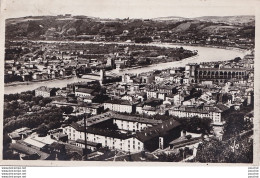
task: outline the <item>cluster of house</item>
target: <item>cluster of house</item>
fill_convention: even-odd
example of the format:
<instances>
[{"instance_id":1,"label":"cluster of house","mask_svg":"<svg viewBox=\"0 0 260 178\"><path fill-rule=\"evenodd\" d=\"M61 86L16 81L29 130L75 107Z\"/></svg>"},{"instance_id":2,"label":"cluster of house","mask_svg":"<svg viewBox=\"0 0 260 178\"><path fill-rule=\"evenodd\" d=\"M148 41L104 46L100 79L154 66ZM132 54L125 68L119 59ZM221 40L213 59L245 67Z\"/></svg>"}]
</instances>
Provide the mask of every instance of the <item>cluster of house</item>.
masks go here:
<instances>
[{"instance_id":1,"label":"cluster of house","mask_svg":"<svg viewBox=\"0 0 260 178\"><path fill-rule=\"evenodd\" d=\"M54 143L54 137L51 135L52 142L36 139L39 137L30 135L30 141L24 140L19 137L18 142L14 143L13 148L17 150L25 149L25 145L33 145L37 142L44 143L47 147L47 152L42 144L39 150L45 153L50 153L55 148L57 152L57 147L61 149L80 149L81 151L87 148L93 152L99 148L104 148L132 153L140 152L145 150L150 152L160 149L180 147L200 142L202 138L200 137L188 139L182 134L182 127L180 123L174 119L164 120L159 120L151 119L156 115L166 115L181 118L189 118L193 117L206 118L210 118L213 125L223 125L225 117L233 110L238 110L244 106L253 104L254 95L253 90L254 85L253 62L252 56L248 55L244 59L237 61L214 62L197 64L188 64L184 67L167 69L166 70L143 73L138 75L128 74L123 74L121 82L116 82L102 85L102 81L96 81L73 83L62 89L47 88L43 86L35 89L35 95L45 97L59 96L53 98L52 104L58 107L65 106L72 106L73 112L66 117L88 113L92 116L76 122L62 125L59 132L64 140L59 139ZM104 79L104 73L100 72L100 80ZM244 118L250 121L251 114ZM50 147L53 143L56 144L52 150ZM15 138L16 134L11 137Z\"/></svg>"},{"instance_id":2,"label":"cluster of house","mask_svg":"<svg viewBox=\"0 0 260 178\"><path fill-rule=\"evenodd\" d=\"M107 92L111 99L104 102L104 109L108 109L114 111L124 113L134 113L142 115L163 115L167 114L179 117L190 117L197 116L202 118L205 117L212 119L213 124L219 125L223 124L223 118L229 113L227 112L233 109L239 110L243 105L249 105L253 103L253 87L254 83L253 77L254 73L252 60L245 59L249 57L248 55L246 58L237 62L228 61L226 62L204 63L198 64L189 64L182 68L172 69L148 73L137 76L125 74L122 78L122 82L108 86L107 87Z\"/></svg>"},{"instance_id":3,"label":"cluster of house","mask_svg":"<svg viewBox=\"0 0 260 178\"><path fill-rule=\"evenodd\" d=\"M64 96L68 102L54 102L57 106L70 105L75 109L80 108L84 112L91 109L96 108L95 114L101 113L104 110L109 110L121 113L145 115L151 116L154 115L170 115L180 117L190 117L197 116L201 118L206 117L212 119L212 123L218 125L223 124L223 119L228 112L233 109L239 110L243 105L249 105L253 103L253 81L254 72L252 62L250 55L237 62L230 61L220 62L213 62L197 64L187 64L186 67L174 68L161 71L150 72L138 75L124 74L121 82L111 83L98 88L98 82L92 82L72 84L65 89L56 91L56 95ZM35 90L36 96L40 95L44 97L48 96L52 96L48 88L44 87L40 87ZM76 104L68 101L76 98ZM98 98L104 99L98 102L101 104L95 104ZM104 76L100 76L102 81Z\"/></svg>"},{"instance_id":4,"label":"cluster of house","mask_svg":"<svg viewBox=\"0 0 260 178\"><path fill-rule=\"evenodd\" d=\"M24 127L16 130L11 133L9 133L9 137L10 137L12 141L9 148L15 153L19 153L19 156L21 160L45 160L54 159L56 158L58 153L64 152L67 146L63 144L60 144L65 142L68 140L68 136L57 130L51 134L45 137L40 137L35 133L34 129L26 128L28 127Z\"/></svg>"},{"instance_id":5,"label":"cluster of house","mask_svg":"<svg viewBox=\"0 0 260 178\"><path fill-rule=\"evenodd\" d=\"M162 35L157 35L157 40L155 41L161 41L161 40L169 42L181 43L199 45L209 45L231 47L236 47L248 49L253 48L254 44L254 40L253 38L249 38L243 37L240 35L236 35L232 37L227 35L230 32L225 33L225 35L223 32L219 33L208 35L207 34L195 35L193 33L179 34L172 34L172 37L174 37L174 39L169 39L165 38L164 39ZM168 33L172 33L169 30ZM230 30L231 29L227 30L230 31Z\"/></svg>"},{"instance_id":6,"label":"cluster of house","mask_svg":"<svg viewBox=\"0 0 260 178\"><path fill-rule=\"evenodd\" d=\"M19 57L19 60L5 60L5 83L17 81L38 81L59 78L69 77L76 74L76 63L73 59L73 56L70 56L70 59L65 59L59 51L55 51L53 45L49 44L47 49L46 45L36 43L31 47L32 44L29 43L24 45L30 48L30 52ZM11 46L10 49L15 48L21 49L21 46Z\"/></svg>"},{"instance_id":7,"label":"cluster of house","mask_svg":"<svg viewBox=\"0 0 260 178\"><path fill-rule=\"evenodd\" d=\"M149 119L141 117L134 116L122 115L111 112L107 112L100 115L94 116L86 119L86 129L84 126L84 120L68 125L63 126L63 133L68 135L68 139L76 141L78 146L84 148L85 146L84 139L85 141L85 132L86 134L86 141L88 141L96 143L100 143L103 147L107 147L110 149L114 149L121 150L127 152L140 152L144 150L153 151L159 148L163 149L168 146L171 141L179 137L181 132L181 127L180 123L173 119L166 121L157 120ZM117 129L112 129L112 126L116 124L117 125Z\"/></svg>"}]
</instances>

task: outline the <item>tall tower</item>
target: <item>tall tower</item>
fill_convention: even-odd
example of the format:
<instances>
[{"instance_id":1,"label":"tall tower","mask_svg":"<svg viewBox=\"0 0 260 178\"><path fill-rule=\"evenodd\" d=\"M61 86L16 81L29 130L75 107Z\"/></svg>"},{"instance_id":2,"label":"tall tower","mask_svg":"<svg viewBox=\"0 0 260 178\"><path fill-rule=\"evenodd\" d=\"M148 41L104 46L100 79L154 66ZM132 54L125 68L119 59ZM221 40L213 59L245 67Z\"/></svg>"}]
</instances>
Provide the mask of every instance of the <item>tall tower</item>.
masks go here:
<instances>
[{"instance_id":1,"label":"tall tower","mask_svg":"<svg viewBox=\"0 0 260 178\"><path fill-rule=\"evenodd\" d=\"M195 77L195 73L197 66L196 64L192 64L191 66L190 64L190 77Z\"/></svg>"},{"instance_id":2,"label":"tall tower","mask_svg":"<svg viewBox=\"0 0 260 178\"><path fill-rule=\"evenodd\" d=\"M247 105L251 105L252 103L252 94L253 93L249 92L247 94Z\"/></svg>"},{"instance_id":3,"label":"tall tower","mask_svg":"<svg viewBox=\"0 0 260 178\"><path fill-rule=\"evenodd\" d=\"M101 85L102 85L105 78L105 70L104 69L100 69L100 80L99 81Z\"/></svg>"}]
</instances>

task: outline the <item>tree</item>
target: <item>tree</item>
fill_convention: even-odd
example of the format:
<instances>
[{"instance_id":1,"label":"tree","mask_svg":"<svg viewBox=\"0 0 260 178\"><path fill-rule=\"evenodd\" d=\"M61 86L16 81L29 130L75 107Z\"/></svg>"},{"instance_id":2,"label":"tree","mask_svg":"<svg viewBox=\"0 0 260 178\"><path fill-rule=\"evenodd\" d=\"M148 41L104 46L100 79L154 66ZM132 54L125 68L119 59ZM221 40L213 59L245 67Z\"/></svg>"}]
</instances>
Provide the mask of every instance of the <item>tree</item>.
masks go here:
<instances>
[{"instance_id":1,"label":"tree","mask_svg":"<svg viewBox=\"0 0 260 178\"><path fill-rule=\"evenodd\" d=\"M43 136L47 135L48 131L48 127L44 124L41 124L41 125L37 127L36 131L39 135Z\"/></svg>"},{"instance_id":2,"label":"tree","mask_svg":"<svg viewBox=\"0 0 260 178\"><path fill-rule=\"evenodd\" d=\"M52 121L54 122L50 122L47 127L48 129L49 130L59 128L61 125L61 123L57 121Z\"/></svg>"},{"instance_id":3,"label":"tree","mask_svg":"<svg viewBox=\"0 0 260 178\"><path fill-rule=\"evenodd\" d=\"M207 162L216 163L252 163L253 159L253 140L249 138L245 138L244 140L235 140L233 139L229 141L220 141L216 139L212 139L209 141L204 141L198 148L196 159L197 161L202 162L209 163Z\"/></svg>"},{"instance_id":4,"label":"tree","mask_svg":"<svg viewBox=\"0 0 260 178\"><path fill-rule=\"evenodd\" d=\"M231 113L225 120L224 130L223 139L228 139L237 135L243 131L245 123L244 118L244 116L242 114L238 113Z\"/></svg>"},{"instance_id":5,"label":"tree","mask_svg":"<svg viewBox=\"0 0 260 178\"><path fill-rule=\"evenodd\" d=\"M174 153L170 153L168 154L163 152L157 155L158 159L157 161L164 162L172 162L177 161L177 157Z\"/></svg>"},{"instance_id":6,"label":"tree","mask_svg":"<svg viewBox=\"0 0 260 178\"><path fill-rule=\"evenodd\" d=\"M63 113L67 114L71 114L73 111L73 107L69 106L62 106L61 109Z\"/></svg>"},{"instance_id":7,"label":"tree","mask_svg":"<svg viewBox=\"0 0 260 178\"><path fill-rule=\"evenodd\" d=\"M236 57L234 60L235 63L236 61L236 63L240 61L242 59L240 57Z\"/></svg>"},{"instance_id":8,"label":"tree","mask_svg":"<svg viewBox=\"0 0 260 178\"><path fill-rule=\"evenodd\" d=\"M4 134L3 137L3 159L8 160L19 160L19 155L17 154L13 154L13 152L12 151L8 149L10 145L11 141L10 137L6 134Z\"/></svg>"},{"instance_id":9,"label":"tree","mask_svg":"<svg viewBox=\"0 0 260 178\"><path fill-rule=\"evenodd\" d=\"M183 129L189 132L197 133L208 134L210 133L212 129L212 125L211 124L212 120L208 118L205 118L194 117L190 118L176 118L177 122L178 120L182 125Z\"/></svg>"},{"instance_id":10,"label":"tree","mask_svg":"<svg viewBox=\"0 0 260 178\"><path fill-rule=\"evenodd\" d=\"M40 106L44 106L52 101L52 99L47 97L48 98L44 98L39 102Z\"/></svg>"},{"instance_id":11,"label":"tree","mask_svg":"<svg viewBox=\"0 0 260 178\"><path fill-rule=\"evenodd\" d=\"M152 42L152 38L151 37L147 37L143 36L145 37L136 37L135 40L136 43L148 43Z\"/></svg>"}]
</instances>

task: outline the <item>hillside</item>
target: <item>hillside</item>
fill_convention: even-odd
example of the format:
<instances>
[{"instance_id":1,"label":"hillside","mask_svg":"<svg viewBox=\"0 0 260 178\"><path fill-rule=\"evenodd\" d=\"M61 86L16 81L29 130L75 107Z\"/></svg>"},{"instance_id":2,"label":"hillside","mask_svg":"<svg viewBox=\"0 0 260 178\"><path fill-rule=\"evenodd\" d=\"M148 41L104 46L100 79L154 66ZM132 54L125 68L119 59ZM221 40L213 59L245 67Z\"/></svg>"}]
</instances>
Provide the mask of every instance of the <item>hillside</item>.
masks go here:
<instances>
[{"instance_id":1,"label":"hillside","mask_svg":"<svg viewBox=\"0 0 260 178\"><path fill-rule=\"evenodd\" d=\"M232 25L250 24L253 24L255 20L255 17L253 16L205 16L201 17L193 18L193 20L197 20L210 22L219 23L224 23Z\"/></svg>"},{"instance_id":2,"label":"hillside","mask_svg":"<svg viewBox=\"0 0 260 178\"><path fill-rule=\"evenodd\" d=\"M240 16L218 17L211 16L209 17L200 17L191 19L173 16L169 17L163 17L152 19L103 19L85 16L80 16L61 15L57 16L43 16L14 18L6 20L6 39L21 39L25 38L30 39L43 39L41 40L50 39L88 39L93 37L91 36L103 36L112 40L134 40L137 38L149 37L153 38L158 35L162 39L171 39L175 38L174 35L185 35L188 33L193 36L202 34L206 35L210 35L214 34L223 35L235 36L238 34L243 36L245 32L248 36L254 37L254 31L255 21L253 16Z\"/></svg>"}]
</instances>

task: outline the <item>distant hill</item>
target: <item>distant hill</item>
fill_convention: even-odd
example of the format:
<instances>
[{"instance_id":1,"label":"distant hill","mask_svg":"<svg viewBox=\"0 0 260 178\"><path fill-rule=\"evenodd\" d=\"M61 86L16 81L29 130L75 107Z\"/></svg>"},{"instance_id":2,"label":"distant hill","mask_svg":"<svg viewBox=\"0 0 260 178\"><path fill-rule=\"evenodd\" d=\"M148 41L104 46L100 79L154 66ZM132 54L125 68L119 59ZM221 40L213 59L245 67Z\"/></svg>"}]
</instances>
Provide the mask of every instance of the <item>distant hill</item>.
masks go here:
<instances>
[{"instance_id":1,"label":"distant hill","mask_svg":"<svg viewBox=\"0 0 260 178\"><path fill-rule=\"evenodd\" d=\"M255 19L255 17L253 16L247 16L243 15L245 16L205 16L193 18L187 18L176 16L162 17L154 18L151 20L164 21L178 21L191 20L195 20L208 22L219 23L226 23L231 25L248 24L254 23Z\"/></svg>"},{"instance_id":2,"label":"distant hill","mask_svg":"<svg viewBox=\"0 0 260 178\"><path fill-rule=\"evenodd\" d=\"M180 21L187 20L187 18L176 16L170 16L168 17L162 17L154 18L151 20L162 21Z\"/></svg>"},{"instance_id":3,"label":"distant hill","mask_svg":"<svg viewBox=\"0 0 260 178\"><path fill-rule=\"evenodd\" d=\"M105 19L83 16L59 15L57 16L32 16L8 19L6 21L6 39L18 39L22 38L35 39L66 39L71 38L76 39L85 37L87 38L92 35L97 35L110 37L113 41L116 37L125 40L139 38L147 36L154 36L159 34L165 38L169 38L170 35L175 34L182 34L180 35L192 34L196 35L201 34L209 34L220 33L232 35L238 34L242 37L244 35L254 37L255 20L254 16L227 16L225 17L209 16L193 18L186 18L174 16L166 17L162 17L151 19ZM165 34L165 32L170 32L169 34Z\"/></svg>"},{"instance_id":4,"label":"distant hill","mask_svg":"<svg viewBox=\"0 0 260 178\"><path fill-rule=\"evenodd\" d=\"M226 23L231 25L248 24L254 23L255 19L255 17L253 16L201 16L203 17L192 18L192 20L207 21L207 22L222 23Z\"/></svg>"}]
</instances>

